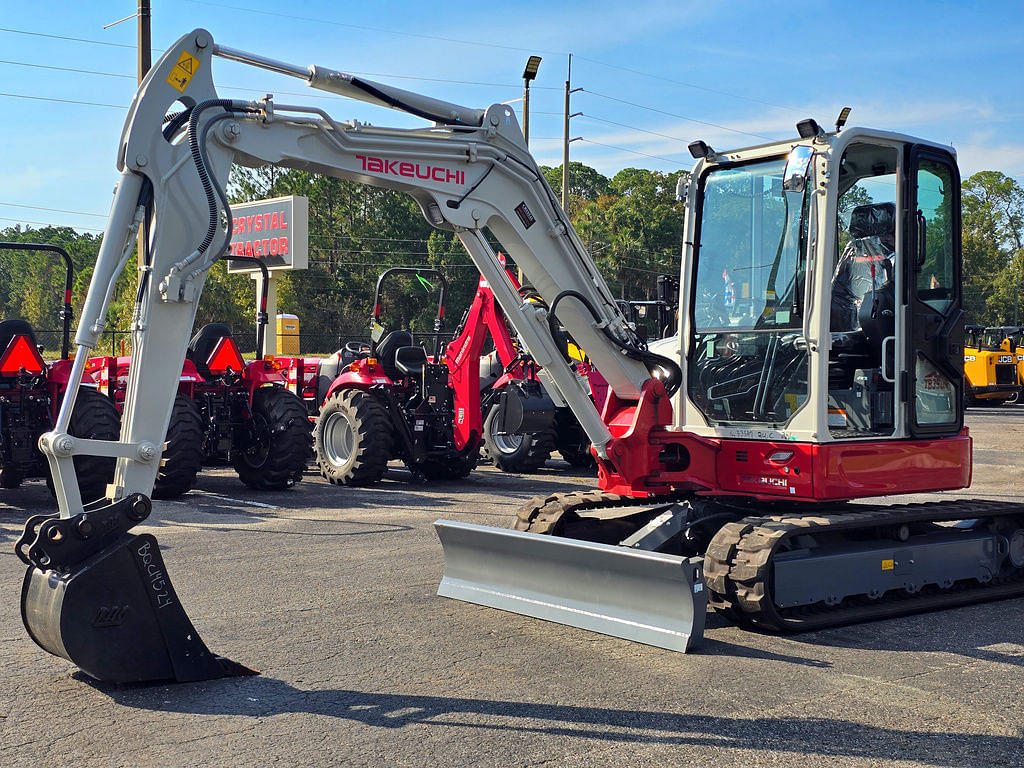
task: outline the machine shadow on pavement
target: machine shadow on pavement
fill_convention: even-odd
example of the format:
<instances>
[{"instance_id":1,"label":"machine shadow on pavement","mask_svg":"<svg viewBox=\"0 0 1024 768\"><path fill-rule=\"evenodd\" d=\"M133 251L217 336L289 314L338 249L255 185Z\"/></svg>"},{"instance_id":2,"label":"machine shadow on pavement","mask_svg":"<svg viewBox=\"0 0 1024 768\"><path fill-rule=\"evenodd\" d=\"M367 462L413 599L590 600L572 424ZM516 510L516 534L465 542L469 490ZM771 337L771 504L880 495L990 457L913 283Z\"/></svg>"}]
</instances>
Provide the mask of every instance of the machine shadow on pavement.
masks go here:
<instances>
[{"instance_id":1,"label":"machine shadow on pavement","mask_svg":"<svg viewBox=\"0 0 1024 768\"><path fill-rule=\"evenodd\" d=\"M1019 617L1024 605L1024 599L1017 598L973 606L960 607L888 620L787 636L789 640L813 646L869 651L874 650L901 653L945 653L982 661L1024 667L1024 645ZM999 611L1005 620L992 620L992 611Z\"/></svg>"},{"instance_id":2,"label":"machine shadow on pavement","mask_svg":"<svg viewBox=\"0 0 1024 768\"><path fill-rule=\"evenodd\" d=\"M92 682L93 686L124 706L168 712L260 718L286 714L312 714L358 722L371 727L391 729L422 725L585 739L602 742L703 747L881 761L899 756L900 762L967 768L985 768L1007 764L1008 757L1019 753L1022 744L1016 737L915 730L897 730L830 718L796 717L739 718L666 712L453 697L360 692L345 689L303 690L272 678L256 677L225 680L223 695L212 696L208 684L159 688L159 694L144 688L116 686Z\"/></svg>"}]
</instances>

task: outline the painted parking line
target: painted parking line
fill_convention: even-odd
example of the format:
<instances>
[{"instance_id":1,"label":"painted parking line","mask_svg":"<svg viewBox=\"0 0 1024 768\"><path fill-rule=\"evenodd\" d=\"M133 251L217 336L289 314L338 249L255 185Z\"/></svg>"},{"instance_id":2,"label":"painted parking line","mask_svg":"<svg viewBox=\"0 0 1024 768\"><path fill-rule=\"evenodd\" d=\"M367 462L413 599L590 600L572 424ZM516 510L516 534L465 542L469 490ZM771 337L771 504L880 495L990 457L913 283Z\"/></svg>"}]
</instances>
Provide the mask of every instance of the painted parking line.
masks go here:
<instances>
[{"instance_id":1,"label":"painted parking line","mask_svg":"<svg viewBox=\"0 0 1024 768\"><path fill-rule=\"evenodd\" d=\"M213 498L239 505L246 506L251 506L266 509L276 510L280 508L275 505L244 499L235 498L200 490L194 490L190 493Z\"/></svg>"}]
</instances>

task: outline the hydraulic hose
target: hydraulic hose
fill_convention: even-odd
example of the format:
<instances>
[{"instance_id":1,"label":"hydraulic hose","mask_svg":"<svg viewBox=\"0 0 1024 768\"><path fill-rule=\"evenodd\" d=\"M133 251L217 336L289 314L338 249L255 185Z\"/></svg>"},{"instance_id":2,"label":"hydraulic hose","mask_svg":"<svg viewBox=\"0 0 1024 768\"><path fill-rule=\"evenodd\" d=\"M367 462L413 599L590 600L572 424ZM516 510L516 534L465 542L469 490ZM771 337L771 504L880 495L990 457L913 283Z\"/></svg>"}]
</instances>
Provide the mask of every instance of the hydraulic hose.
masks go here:
<instances>
[{"instance_id":1,"label":"hydraulic hose","mask_svg":"<svg viewBox=\"0 0 1024 768\"><path fill-rule=\"evenodd\" d=\"M220 107L226 110L231 109L235 103L231 100L223 99L209 99L198 104L192 109L188 119L188 129L189 149L207 200L209 215L209 221L206 233L195 251L200 256L206 253L214 241L218 224L217 196L214 190L215 186L209 172L209 164L205 156L205 150L198 130L200 117L205 110L215 107ZM207 133L204 129L203 138Z\"/></svg>"},{"instance_id":2,"label":"hydraulic hose","mask_svg":"<svg viewBox=\"0 0 1024 768\"><path fill-rule=\"evenodd\" d=\"M664 374L664 380L667 394L672 397L682 384L682 372L680 366L670 358L648 351L643 343L638 338L631 344L621 341L609 330L603 319L587 297L575 290L565 290L558 294L552 302L548 315L552 336L557 341L555 324L557 307L563 298L570 297L577 299L589 311L597 326L611 343L620 348L625 355L643 363L654 378L662 378L655 373L659 368Z\"/></svg>"}]
</instances>

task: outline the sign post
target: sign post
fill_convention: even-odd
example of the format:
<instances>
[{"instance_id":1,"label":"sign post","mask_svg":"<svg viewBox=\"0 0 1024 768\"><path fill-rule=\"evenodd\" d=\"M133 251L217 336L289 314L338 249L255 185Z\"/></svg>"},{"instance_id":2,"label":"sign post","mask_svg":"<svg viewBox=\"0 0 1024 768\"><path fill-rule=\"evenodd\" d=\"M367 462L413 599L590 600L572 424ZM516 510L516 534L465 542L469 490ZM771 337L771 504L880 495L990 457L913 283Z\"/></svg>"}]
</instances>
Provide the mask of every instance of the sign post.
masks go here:
<instances>
[{"instance_id":1,"label":"sign post","mask_svg":"<svg viewBox=\"0 0 1024 768\"><path fill-rule=\"evenodd\" d=\"M263 261L269 270L269 283L267 287L267 312L269 320L265 333L265 352L273 355L277 349L277 277L280 272L308 268L308 199L301 196L289 196L232 205L232 237L226 258L228 274L248 273L255 282L256 304L258 308L263 286L263 278L259 268L240 262L233 264L230 260L232 255L254 257Z\"/></svg>"}]
</instances>

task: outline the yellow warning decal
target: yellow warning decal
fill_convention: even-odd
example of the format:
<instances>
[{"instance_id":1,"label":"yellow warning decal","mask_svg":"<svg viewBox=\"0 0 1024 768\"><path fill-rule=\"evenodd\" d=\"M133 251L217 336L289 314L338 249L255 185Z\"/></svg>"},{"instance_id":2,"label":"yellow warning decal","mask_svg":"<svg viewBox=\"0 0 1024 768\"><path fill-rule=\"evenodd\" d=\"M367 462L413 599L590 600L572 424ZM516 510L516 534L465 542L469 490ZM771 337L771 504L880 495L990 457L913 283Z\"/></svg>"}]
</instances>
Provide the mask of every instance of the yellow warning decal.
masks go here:
<instances>
[{"instance_id":1,"label":"yellow warning decal","mask_svg":"<svg viewBox=\"0 0 1024 768\"><path fill-rule=\"evenodd\" d=\"M187 51L183 51L171 73L168 75L167 82L180 92L184 92L200 64L199 60Z\"/></svg>"},{"instance_id":2,"label":"yellow warning decal","mask_svg":"<svg viewBox=\"0 0 1024 768\"><path fill-rule=\"evenodd\" d=\"M885 559L881 561L881 571L889 571L894 570L894 559Z\"/></svg>"}]
</instances>

